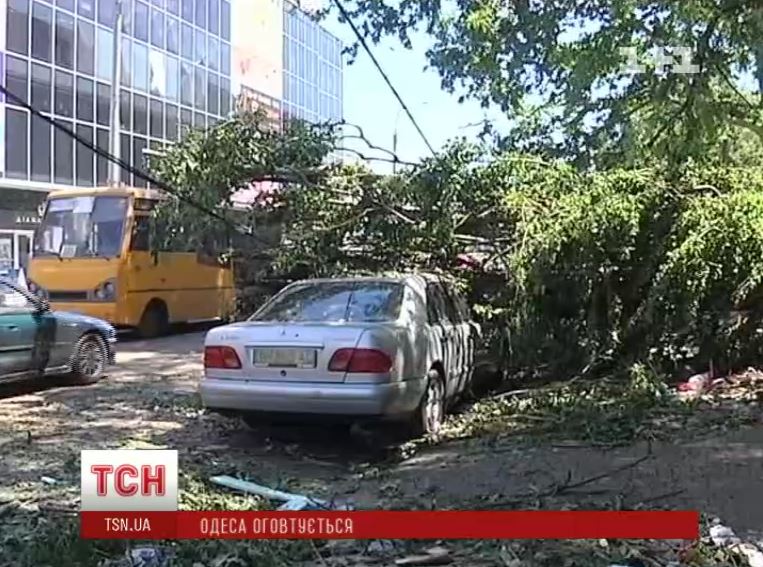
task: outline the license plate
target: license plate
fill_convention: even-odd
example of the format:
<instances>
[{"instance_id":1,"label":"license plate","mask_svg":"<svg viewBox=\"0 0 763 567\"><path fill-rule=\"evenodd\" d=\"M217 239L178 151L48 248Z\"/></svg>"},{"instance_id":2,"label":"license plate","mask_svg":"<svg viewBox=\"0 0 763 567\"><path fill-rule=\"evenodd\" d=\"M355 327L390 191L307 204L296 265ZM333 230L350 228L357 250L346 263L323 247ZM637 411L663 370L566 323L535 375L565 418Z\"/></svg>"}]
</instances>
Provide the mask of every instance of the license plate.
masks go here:
<instances>
[{"instance_id":1,"label":"license plate","mask_svg":"<svg viewBox=\"0 0 763 567\"><path fill-rule=\"evenodd\" d=\"M317 350L313 349L285 348L255 348L253 351L253 366L265 367L315 368L316 364Z\"/></svg>"}]
</instances>

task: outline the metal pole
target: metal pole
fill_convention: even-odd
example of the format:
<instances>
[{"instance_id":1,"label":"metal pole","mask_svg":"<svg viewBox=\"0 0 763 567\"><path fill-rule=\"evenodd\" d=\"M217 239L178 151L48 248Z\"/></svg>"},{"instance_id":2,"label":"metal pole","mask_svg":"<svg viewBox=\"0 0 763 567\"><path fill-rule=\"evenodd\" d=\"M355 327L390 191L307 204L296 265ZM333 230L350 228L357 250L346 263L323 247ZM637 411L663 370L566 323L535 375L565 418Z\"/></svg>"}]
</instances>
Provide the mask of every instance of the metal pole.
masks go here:
<instances>
[{"instance_id":1,"label":"metal pole","mask_svg":"<svg viewBox=\"0 0 763 567\"><path fill-rule=\"evenodd\" d=\"M393 138L393 149L392 147L393 155L393 162L392 169L394 175L397 171L397 154L398 136L398 132L399 120L403 109L401 107L396 114L394 123Z\"/></svg>"},{"instance_id":2,"label":"metal pole","mask_svg":"<svg viewBox=\"0 0 763 567\"><path fill-rule=\"evenodd\" d=\"M397 171L397 155L398 133L396 126L393 135L393 162L392 166L393 172L393 176Z\"/></svg>"},{"instance_id":3,"label":"metal pole","mask_svg":"<svg viewBox=\"0 0 763 567\"><path fill-rule=\"evenodd\" d=\"M122 10L122 0L117 0L116 5L116 19L114 33L114 48L112 86L110 129L109 154L121 160L120 133L121 135L120 122L121 66L121 40L123 13ZM116 185L120 183L121 173L121 168L119 164L111 161L109 171L109 185Z\"/></svg>"}]
</instances>

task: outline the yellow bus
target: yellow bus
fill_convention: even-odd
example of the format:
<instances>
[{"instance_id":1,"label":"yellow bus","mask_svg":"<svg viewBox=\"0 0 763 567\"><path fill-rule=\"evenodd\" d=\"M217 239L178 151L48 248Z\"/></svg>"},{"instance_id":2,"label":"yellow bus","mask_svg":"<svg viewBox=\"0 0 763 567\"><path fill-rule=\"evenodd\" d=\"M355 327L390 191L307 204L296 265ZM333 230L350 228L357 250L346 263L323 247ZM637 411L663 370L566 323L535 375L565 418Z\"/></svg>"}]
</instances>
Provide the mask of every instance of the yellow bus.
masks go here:
<instances>
[{"instance_id":1,"label":"yellow bus","mask_svg":"<svg viewBox=\"0 0 763 567\"><path fill-rule=\"evenodd\" d=\"M119 328L136 328L145 338L164 334L172 323L225 320L233 315L235 296L231 263L221 261L218 254L207 246L202 249L190 250L182 246L156 252L152 247L151 211L164 196L155 190L115 186L106 188L75 189L53 192L48 195L42 220L36 232L32 257L29 264L28 285L31 291L48 300L54 309L72 311L104 319Z\"/></svg>"}]
</instances>

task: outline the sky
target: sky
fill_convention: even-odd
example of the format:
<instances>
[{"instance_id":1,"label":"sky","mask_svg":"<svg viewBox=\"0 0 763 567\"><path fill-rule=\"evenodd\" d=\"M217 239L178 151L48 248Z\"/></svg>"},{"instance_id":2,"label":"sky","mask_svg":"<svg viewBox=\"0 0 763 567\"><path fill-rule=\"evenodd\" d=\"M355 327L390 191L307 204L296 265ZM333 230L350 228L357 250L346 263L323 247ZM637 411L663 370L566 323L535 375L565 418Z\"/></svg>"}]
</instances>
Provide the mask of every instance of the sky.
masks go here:
<instances>
[{"instance_id":1,"label":"sky","mask_svg":"<svg viewBox=\"0 0 763 567\"><path fill-rule=\"evenodd\" d=\"M439 74L434 70L424 70L427 63L425 53L431 41L424 33L412 35L413 49L406 49L393 39L388 39L375 46L370 44L375 56L417 121L433 147L437 151L450 139L464 136L474 140L481 127L468 125L483 121L487 117L494 120L500 119L496 113L486 114L479 104L473 101L459 104L458 93L451 94L441 89ZM373 144L392 150L395 129L398 133L397 154L401 160L414 162L431 155L425 143L412 124L366 52L361 48L353 65L345 62L344 75L344 115L347 122L361 126L366 136ZM355 36L349 26L330 19L322 24L348 46ZM391 172L392 164L377 163L372 166L379 172ZM364 153L374 153L353 142L352 147ZM384 156L383 152L374 154Z\"/></svg>"}]
</instances>

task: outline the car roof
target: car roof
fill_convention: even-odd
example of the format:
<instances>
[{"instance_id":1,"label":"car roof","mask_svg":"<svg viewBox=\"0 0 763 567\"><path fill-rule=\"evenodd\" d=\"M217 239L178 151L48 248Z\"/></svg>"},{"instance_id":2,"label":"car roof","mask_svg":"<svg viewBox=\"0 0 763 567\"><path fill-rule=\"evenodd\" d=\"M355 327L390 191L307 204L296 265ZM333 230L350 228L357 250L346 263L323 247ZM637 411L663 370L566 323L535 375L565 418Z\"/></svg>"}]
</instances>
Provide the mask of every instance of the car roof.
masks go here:
<instances>
[{"instance_id":1,"label":"car roof","mask_svg":"<svg viewBox=\"0 0 763 567\"><path fill-rule=\"evenodd\" d=\"M450 280L450 276L424 272L407 272L405 273L387 273L375 275L340 276L336 277L320 278L312 278L295 281L292 285L299 284L312 284L336 282L370 282L403 283L410 280L417 280L421 282L444 280Z\"/></svg>"}]
</instances>

